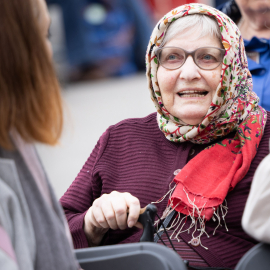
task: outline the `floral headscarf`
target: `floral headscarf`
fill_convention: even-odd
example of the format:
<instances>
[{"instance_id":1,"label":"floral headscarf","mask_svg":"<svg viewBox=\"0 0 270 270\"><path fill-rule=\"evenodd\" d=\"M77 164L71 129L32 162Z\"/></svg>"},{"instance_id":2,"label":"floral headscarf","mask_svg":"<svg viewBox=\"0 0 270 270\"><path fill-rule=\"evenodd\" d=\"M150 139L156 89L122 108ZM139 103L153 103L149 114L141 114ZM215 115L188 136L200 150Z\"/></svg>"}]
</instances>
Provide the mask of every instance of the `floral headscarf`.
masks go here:
<instances>
[{"instance_id":1,"label":"floral headscarf","mask_svg":"<svg viewBox=\"0 0 270 270\"><path fill-rule=\"evenodd\" d=\"M190 141L199 144L204 144L224 136L233 130L250 114L258 114L258 102L259 100L257 96L252 90L252 82L251 75L248 69L246 56L243 41L238 28L231 19L221 12L208 6L201 4L188 4L176 8L167 14L157 24L153 32L148 46L146 58L147 68L147 77L152 99L159 114L158 118L159 126L167 139L176 142ZM187 125L169 113L163 105L161 94L157 78L158 61L155 53L155 49L160 46L170 24L179 18L192 14L204 14L215 18L218 24L222 37L222 44L226 51L222 65L221 79L211 104L206 115L201 123L195 126Z\"/></svg>"},{"instance_id":2,"label":"floral headscarf","mask_svg":"<svg viewBox=\"0 0 270 270\"><path fill-rule=\"evenodd\" d=\"M200 226L200 234L195 240L199 240L205 228L205 221L210 219L215 213L216 217L219 212L227 211L226 207L222 205L228 192L233 189L238 182L242 180L248 171L251 163L256 154L258 146L262 137L266 121L266 111L258 105L259 98L252 90L252 82L251 75L248 69L246 56L243 41L238 28L231 19L218 10L202 4L187 4L174 9L158 22L152 34L148 47L146 56L147 70L147 76L152 99L158 112L157 118L160 129L169 141L180 142L190 141L196 144L206 144L217 139L217 142L206 148L186 164L173 180L177 184L173 189L168 203L167 214L173 209L190 217L194 220L199 220ZM202 122L197 125L187 125L172 115L164 108L161 94L157 78L158 62L154 51L161 45L169 25L177 19L192 14L204 14L214 18L217 22L221 33L223 46L226 51L222 64L221 78L211 104ZM236 131L233 139L223 138L232 131Z\"/></svg>"}]
</instances>

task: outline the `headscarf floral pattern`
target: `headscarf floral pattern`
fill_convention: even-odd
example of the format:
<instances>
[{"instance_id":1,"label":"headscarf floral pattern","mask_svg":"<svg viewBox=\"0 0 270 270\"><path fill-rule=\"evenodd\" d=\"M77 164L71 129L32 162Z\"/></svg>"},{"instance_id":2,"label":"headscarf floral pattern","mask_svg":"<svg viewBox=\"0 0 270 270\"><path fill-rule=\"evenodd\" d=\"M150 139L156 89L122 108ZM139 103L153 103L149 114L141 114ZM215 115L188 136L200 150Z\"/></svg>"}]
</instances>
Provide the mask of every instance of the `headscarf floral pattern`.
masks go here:
<instances>
[{"instance_id":1,"label":"headscarf floral pattern","mask_svg":"<svg viewBox=\"0 0 270 270\"><path fill-rule=\"evenodd\" d=\"M208 6L201 4L187 4L174 9L163 17L157 24L153 31L147 50L146 59L148 84L152 99L158 112L158 123L161 130L169 141L179 142L190 141L197 144L205 144L224 136L237 128L249 114L256 114L260 113L262 115L261 122L263 126L266 120L266 115L258 105L259 99L256 94L252 91L252 82L251 75L248 69L246 56L244 48L244 44L238 28L231 19L221 12ZM190 15L192 14L204 14L215 18L218 24L222 37L222 43L226 52L223 60L221 78L214 97L207 113L203 120L200 124L192 126L184 123L179 119L170 114L163 105L162 98L157 78L158 62L155 53L155 49L160 46L168 28L174 21L181 17Z\"/></svg>"}]
</instances>

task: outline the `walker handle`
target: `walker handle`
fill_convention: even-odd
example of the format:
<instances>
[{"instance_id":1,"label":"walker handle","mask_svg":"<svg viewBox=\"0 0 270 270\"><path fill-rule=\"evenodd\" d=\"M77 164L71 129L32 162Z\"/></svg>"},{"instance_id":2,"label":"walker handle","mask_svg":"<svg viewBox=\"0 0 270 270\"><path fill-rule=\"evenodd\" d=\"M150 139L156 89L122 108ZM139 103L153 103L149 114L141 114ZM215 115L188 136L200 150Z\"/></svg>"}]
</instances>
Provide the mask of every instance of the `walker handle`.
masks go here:
<instances>
[{"instance_id":1,"label":"walker handle","mask_svg":"<svg viewBox=\"0 0 270 270\"><path fill-rule=\"evenodd\" d=\"M143 231L142 235L140 239L140 242L154 242L154 222L157 211L157 207L156 206L152 204L148 204L146 207L141 209L140 211L140 215L138 221L139 222L143 225Z\"/></svg>"}]
</instances>

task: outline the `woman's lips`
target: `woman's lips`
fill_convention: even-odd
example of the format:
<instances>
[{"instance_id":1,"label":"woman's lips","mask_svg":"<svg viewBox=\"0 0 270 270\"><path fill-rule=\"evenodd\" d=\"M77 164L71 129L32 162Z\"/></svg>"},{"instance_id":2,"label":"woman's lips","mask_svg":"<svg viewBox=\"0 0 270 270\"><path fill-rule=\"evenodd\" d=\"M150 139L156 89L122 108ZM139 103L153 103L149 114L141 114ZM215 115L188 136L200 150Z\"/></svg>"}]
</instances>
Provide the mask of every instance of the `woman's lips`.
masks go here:
<instances>
[{"instance_id":1,"label":"woman's lips","mask_svg":"<svg viewBox=\"0 0 270 270\"><path fill-rule=\"evenodd\" d=\"M208 91L194 90L183 90L185 91L181 91L177 93L180 98L184 98L197 97L201 98L206 96L208 93Z\"/></svg>"}]
</instances>

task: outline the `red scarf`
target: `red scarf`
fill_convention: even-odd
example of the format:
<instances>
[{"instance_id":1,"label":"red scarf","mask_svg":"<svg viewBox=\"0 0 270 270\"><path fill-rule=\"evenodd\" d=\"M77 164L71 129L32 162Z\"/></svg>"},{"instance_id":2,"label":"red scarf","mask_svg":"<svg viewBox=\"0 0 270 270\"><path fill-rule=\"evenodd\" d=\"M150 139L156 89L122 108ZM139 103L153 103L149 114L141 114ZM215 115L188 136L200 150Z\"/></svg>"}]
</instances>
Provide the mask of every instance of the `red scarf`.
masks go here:
<instances>
[{"instance_id":1,"label":"red scarf","mask_svg":"<svg viewBox=\"0 0 270 270\"><path fill-rule=\"evenodd\" d=\"M250 115L239 125L234 139L225 139L218 143L216 143L205 149L190 161L186 165L176 176L174 180L177 185L169 201L172 208L179 212L188 215L205 217L206 221L210 219L217 208L224 200L228 192L232 190L240 180L242 180L248 171L252 161L255 156L263 133L263 129L261 117L265 118L263 109L262 114Z\"/></svg>"}]
</instances>

